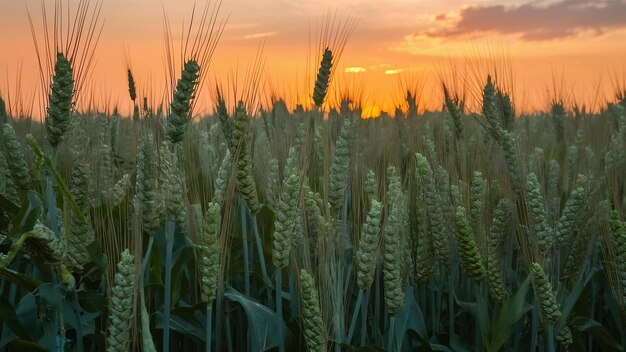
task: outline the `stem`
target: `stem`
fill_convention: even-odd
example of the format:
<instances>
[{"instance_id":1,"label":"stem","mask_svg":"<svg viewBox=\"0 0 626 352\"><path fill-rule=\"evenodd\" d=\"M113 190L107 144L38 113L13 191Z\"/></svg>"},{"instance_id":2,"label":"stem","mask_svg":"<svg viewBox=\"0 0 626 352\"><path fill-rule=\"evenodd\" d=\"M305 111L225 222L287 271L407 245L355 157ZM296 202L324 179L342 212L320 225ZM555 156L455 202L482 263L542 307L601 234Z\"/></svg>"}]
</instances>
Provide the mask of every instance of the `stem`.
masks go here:
<instances>
[{"instance_id":1,"label":"stem","mask_svg":"<svg viewBox=\"0 0 626 352\"><path fill-rule=\"evenodd\" d=\"M448 300L449 322L449 329L451 337L455 335L455 328L454 299L454 279L453 272L451 270L448 277Z\"/></svg>"},{"instance_id":2,"label":"stem","mask_svg":"<svg viewBox=\"0 0 626 352\"><path fill-rule=\"evenodd\" d=\"M232 352L233 351L233 347L232 330L230 322L230 316L231 315L227 314L226 319L226 336L227 348L228 352Z\"/></svg>"},{"instance_id":3,"label":"stem","mask_svg":"<svg viewBox=\"0 0 626 352\"><path fill-rule=\"evenodd\" d=\"M531 338L531 351L536 351L537 349L537 341L539 322L539 317L537 304L535 304L533 308L532 317Z\"/></svg>"},{"instance_id":4,"label":"stem","mask_svg":"<svg viewBox=\"0 0 626 352\"><path fill-rule=\"evenodd\" d=\"M172 256L175 228L175 222L168 219L166 227L166 247L165 270L165 289L164 316L163 339L163 352L169 352L170 336L170 329L169 327L171 315L171 278L172 260Z\"/></svg>"},{"instance_id":5,"label":"stem","mask_svg":"<svg viewBox=\"0 0 626 352\"><path fill-rule=\"evenodd\" d=\"M440 265L440 270L439 274L440 278L437 283L438 287L436 297L435 305L433 308L433 313L435 325L434 329L438 334L440 327L442 318L441 315L441 310L443 298L443 293L444 287L443 287L445 280L445 270L446 270L444 265Z\"/></svg>"},{"instance_id":6,"label":"stem","mask_svg":"<svg viewBox=\"0 0 626 352\"><path fill-rule=\"evenodd\" d=\"M473 283L476 298L477 313L482 314L484 308L488 311L488 306L484 305L483 296L483 287L484 287L482 282ZM474 349L477 351L483 350L482 328L487 328L480 325L482 324L476 324L474 334Z\"/></svg>"},{"instance_id":7,"label":"stem","mask_svg":"<svg viewBox=\"0 0 626 352\"><path fill-rule=\"evenodd\" d=\"M555 343L554 334L554 325L550 324L547 328L547 351L550 352L554 352L555 350L555 346L554 341Z\"/></svg>"},{"instance_id":8,"label":"stem","mask_svg":"<svg viewBox=\"0 0 626 352\"><path fill-rule=\"evenodd\" d=\"M0 292L4 293L6 282L10 286L8 298L9 302L13 305L15 304L17 292L17 285L12 284L6 280L2 280L2 284ZM19 271L19 264L22 258L22 254L18 252L15 257L10 266L10 270ZM0 336L3 341L7 335L11 333L11 331L7 325L8 324L2 324L2 332Z\"/></svg>"},{"instance_id":9,"label":"stem","mask_svg":"<svg viewBox=\"0 0 626 352\"><path fill-rule=\"evenodd\" d=\"M257 250L261 267L263 277L266 284L269 288L271 285L271 281L268 275L265 260L263 253L263 245L261 241L258 229L257 220L256 214L251 214L253 229L254 234L257 247Z\"/></svg>"},{"instance_id":10,"label":"stem","mask_svg":"<svg viewBox=\"0 0 626 352\"><path fill-rule=\"evenodd\" d=\"M149 260L151 256L151 253L154 241L154 236L150 236L149 238L147 247L146 252L142 261L141 266L140 284L140 288L143 288L145 280L145 276L147 273L147 267Z\"/></svg>"},{"instance_id":11,"label":"stem","mask_svg":"<svg viewBox=\"0 0 626 352\"><path fill-rule=\"evenodd\" d=\"M150 318L146 308L144 287L140 286L139 290L141 309L140 307L141 315L141 346L143 352L149 352L156 351L154 344L152 335L150 332Z\"/></svg>"},{"instance_id":12,"label":"stem","mask_svg":"<svg viewBox=\"0 0 626 352\"><path fill-rule=\"evenodd\" d=\"M277 268L275 275L276 287L276 310L279 320L283 320L282 303L282 272L281 268ZM279 352L285 352L284 339L283 334L282 327L279 327L278 331L280 344L279 345Z\"/></svg>"},{"instance_id":13,"label":"stem","mask_svg":"<svg viewBox=\"0 0 626 352\"><path fill-rule=\"evenodd\" d=\"M344 191L343 203L342 208L342 234L344 237L344 239L348 239L348 226L347 219L349 200L350 195L348 186L347 185Z\"/></svg>"},{"instance_id":14,"label":"stem","mask_svg":"<svg viewBox=\"0 0 626 352\"><path fill-rule=\"evenodd\" d=\"M244 276L245 294L250 297L250 272L249 253L247 233L246 216L246 206L245 202L241 201L240 206L241 227L242 235L244 258Z\"/></svg>"},{"instance_id":15,"label":"stem","mask_svg":"<svg viewBox=\"0 0 626 352\"><path fill-rule=\"evenodd\" d=\"M395 331L395 326L396 320L395 315L394 315L390 317L390 326L388 336L388 340L387 351L394 351L393 347L393 343L395 339L394 337Z\"/></svg>"},{"instance_id":16,"label":"stem","mask_svg":"<svg viewBox=\"0 0 626 352\"><path fill-rule=\"evenodd\" d=\"M439 311L436 306L436 301L435 296L436 298L435 290L431 289L429 291L428 289L429 299L426 300L430 303L430 311L432 328L432 332L434 335L438 334L439 330L438 321L438 315ZM437 297L439 294L437 289L437 291ZM431 279L431 284L433 280Z\"/></svg>"},{"instance_id":17,"label":"stem","mask_svg":"<svg viewBox=\"0 0 626 352\"><path fill-rule=\"evenodd\" d=\"M205 338L206 342L205 347L205 352L211 352L212 329L212 304L207 304L206 313L206 325Z\"/></svg>"},{"instance_id":18,"label":"stem","mask_svg":"<svg viewBox=\"0 0 626 352\"><path fill-rule=\"evenodd\" d=\"M295 286L294 278L292 275L288 275L288 285L290 296L291 297L296 297L297 292ZM294 315L297 316L300 314L298 310L297 302L299 302L299 300L295 299L290 299L290 308Z\"/></svg>"},{"instance_id":19,"label":"stem","mask_svg":"<svg viewBox=\"0 0 626 352\"><path fill-rule=\"evenodd\" d=\"M350 345L351 343L355 328L356 322L360 308L362 303L363 295L364 292L363 289L359 289L359 291L353 314L352 316L348 334L346 343ZM366 317L362 317L363 320Z\"/></svg>"},{"instance_id":20,"label":"stem","mask_svg":"<svg viewBox=\"0 0 626 352\"><path fill-rule=\"evenodd\" d=\"M154 345L152 337L150 333L150 319L148 313L146 309L144 288L145 282L145 277L154 242L154 236L150 236L148 242L147 249L141 264L141 270L139 278L140 281L138 290L139 290L141 309L141 318L142 330L141 328L142 336L142 351L146 352L154 350ZM148 336L143 336L145 331Z\"/></svg>"},{"instance_id":21,"label":"stem","mask_svg":"<svg viewBox=\"0 0 626 352\"><path fill-rule=\"evenodd\" d=\"M48 215L50 224L50 228L58 237L60 236L59 232L58 221L58 212L56 206L56 202L54 194L53 183L52 176L49 175L47 178L45 195L48 208Z\"/></svg>"},{"instance_id":22,"label":"stem","mask_svg":"<svg viewBox=\"0 0 626 352\"><path fill-rule=\"evenodd\" d=\"M83 339L84 337L81 324L79 323L75 328L76 336L76 351L80 352L84 351ZM74 304L78 305L79 304L77 292L75 288L72 288L72 293ZM73 307L74 313L75 313L77 318L80 318L79 314L79 312L74 308ZM80 323L80 319L79 320Z\"/></svg>"},{"instance_id":23,"label":"stem","mask_svg":"<svg viewBox=\"0 0 626 352\"><path fill-rule=\"evenodd\" d=\"M381 279L381 272L380 265L377 265L376 274L375 286L374 309L374 314L376 321L377 325L375 326L379 326L381 320L380 317L380 307L382 298L381 295L381 289L380 285Z\"/></svg>"},{"instance_id":24,"label":"stem","mask_svg":"<svg viewBox=\"0 0 626 352\"><path fill-rule=\"evenodd\" d=\"M361 323L361 347L365 346L366 342L367 334L367 314L369 302L369 298L371 290L367 289L365 293L365 297L364 300L361 305L362 312L361 313L361 318L362 316Z\"/></svg>"},{"instance_id":25,"label":"stem","mask_svg":"<svg viewBox=\"0 0 626 352\"><path fill-rule=\"evenodd\" d=\"M222 318L224 314L222 308L224 296L223 293L223 289L218 289L218 294L216 298L216 351L221 351L222 345Z\"/></svg>"},{"instance_id":26,"label":"stem","mask_svg":"<svg viewBox=\"0 0 626 352\"><path fill-rule=\"evenodd\" d=\"M268 305L271 301L271 294L270 290L271 286L271 280L267 272L267 268L263 251L263 246L258 229L257 220L256 214L251 214L251 219L253 228L253 232L255 237L256 246L262 273L266 288L267 298Z\"/></svg>"}]
</instances>

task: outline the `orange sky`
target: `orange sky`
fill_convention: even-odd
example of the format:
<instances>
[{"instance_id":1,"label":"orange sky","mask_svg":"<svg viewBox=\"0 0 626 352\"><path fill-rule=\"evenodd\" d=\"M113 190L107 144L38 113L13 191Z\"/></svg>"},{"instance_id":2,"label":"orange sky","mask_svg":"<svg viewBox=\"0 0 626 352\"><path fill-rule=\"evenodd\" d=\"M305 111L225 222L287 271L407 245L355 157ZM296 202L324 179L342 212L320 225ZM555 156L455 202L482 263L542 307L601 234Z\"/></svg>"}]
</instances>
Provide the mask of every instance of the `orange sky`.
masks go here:
<instances>
[{"instance_id":1,"label":"orange sky","mask_svg":"<svg viewBox=\"0 0 626 352\"><path fill-rule=\"evenodd\" d=\"M356 96L368 110L393 110L395 105L401 104L402 84L412 87L424 86L422 93L423 106L433 108L440 106L440 76L451 82L455 71L459 82L465 81L469 106L476 104L483 77L495 70L508 78L501 82L513 91L518 110L528 111L545 108L553 90L553 77L557 80L558 91L569 101L594 107L612 97L616 76L623 87L626 67L626 1L608 0L553 0L549 1L517 0L438 1L416 0L346 0L340 1L260 0L223 0L220 18L229 18L209 70L209 83L205 86L196 110L198 114L212 110L211 98L215 80L226 83L235 71L242 86L246 70L252 65L260 44L265 43L261 55L265 62L260 100L265 102L272 93L284 96L289 103L308 101L314 72L306 69L309 49L315 47L315 36L322 27L320 23L329 11L336 11L338 20L357 16L358 22L338 66L331 93L331 104L342 90ZM122 112L128 112L131 105L128 97L123 49L127 45L140 95L159 101L165 94L163 10L167 13L175 39L179 39L183 21L189 21L193 0L103 0L101 17L105 25L96 53L97 62L78 108L85 109L89 97L99 110L118 105ZM26 12L27 3L38 31L41 36L41 1L0 0L0 94L8 100L14 113L32 109L37 116L41 110L41 99L32 99L41 91L35 54ZM52 0L44 0L48 7L48 17L52 15ZM316 66L319 60L316 52L311 64Z\"/></svg>"}]
</instances>

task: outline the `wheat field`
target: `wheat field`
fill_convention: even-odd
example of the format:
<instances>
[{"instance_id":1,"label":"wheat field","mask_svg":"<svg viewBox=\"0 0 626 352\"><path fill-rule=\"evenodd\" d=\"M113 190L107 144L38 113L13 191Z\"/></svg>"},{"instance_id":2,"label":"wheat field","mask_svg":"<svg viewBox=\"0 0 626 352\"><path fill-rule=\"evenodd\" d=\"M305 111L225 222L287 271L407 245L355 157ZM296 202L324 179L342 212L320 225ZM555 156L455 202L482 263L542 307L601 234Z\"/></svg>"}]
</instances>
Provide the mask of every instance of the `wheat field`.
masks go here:
<instances>
[{"instance_id":1,"label":"wheat field","mask_svg":"<svg viewBox=\"0 0 626 352\"><path fill-rule=\"evenodd\" d=\"M423 111L410 89L394 114L362 119L362 110L346 97L337 107L327 99L335 69L355 24L349 21L321 32L307 106L288 107L283 98L273 97L263 104L257 95L260 70L253 70L244 91L233 97L221 86L205 85L208 66L223 29L216 8L205 7L198 29L188 33L189 46L180 65L170 63L169 101L154 105L138 94L132 69L128 68L128 97L135 108L128 117L117 112L79 111L76 106L95 44L77 39L97 33L97 12L78 11L74 20L81 29L51 52L43 50L41 70L46 93L44 118L11 116L0 97L0 350L7 351L509 351L624 351L626 340L626 91L594 112L553 98L549 111L518 115L510 93L494 71L481 78L478 109L469 110L465 97L442 80L440 110ZM193 113L201 88L215 96L213 113L201 117ZM44 36L62 37L64 28Z\"/></svg>"}]
</instances>

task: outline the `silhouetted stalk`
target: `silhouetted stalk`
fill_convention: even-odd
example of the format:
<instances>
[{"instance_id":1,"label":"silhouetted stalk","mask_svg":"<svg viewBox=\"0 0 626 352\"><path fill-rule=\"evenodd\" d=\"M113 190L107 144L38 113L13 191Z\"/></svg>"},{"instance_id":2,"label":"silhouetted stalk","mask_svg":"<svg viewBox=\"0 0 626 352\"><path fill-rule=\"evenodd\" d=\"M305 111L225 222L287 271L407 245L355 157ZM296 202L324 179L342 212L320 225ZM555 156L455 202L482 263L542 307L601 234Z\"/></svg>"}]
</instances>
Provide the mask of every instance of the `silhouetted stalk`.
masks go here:
<instances>
[{"instance_id":1,"label":"silhouetted stalk","mask_svg":"<svg viewBox=\"0 0 626 352\"><path fill-rule=\"evenodd\" d=\"M396 351L393 349L394 345L394 334L396 319L395 315L390 316L390 326L388 334L388 340L387 351Z\"/></svg>"},{"instance_id":2,"label":"silhouetted stalk","mask_svg":"<svg viewBox=\"0 0 626 352\"><path fill-rule=\"evenodd\" d=\"M163 344L162 348L164 352L169 352L170 342L170 330L169 326L171 315L171 284L172 254L175 231L175 220L167 220L166 231L166 246L165 269L165 274L164 315L163 338Z\"/></svg>"},{"instance_id":3,"label":"silhouetted stalk","mask_svg":"<svg viewBox=\"0 0 626 352\"><path fill-rule=\"evenodd\" d=\"M207 304L206 313L206 322L205 341L206 339L205 348L205 352L211 352L212 329L212 302L211 304Z\"/></svg>"},{"instance_id":4,"label":"silhouetted stalk","mask_svg":"<svg viewBox=\"0 0 626 352\"><path fill-rule=\"evenodd\" d=\"M282 321L283 317L282 306L282 272L281 268L277 268L275 273L276 291L276 311L279 321ZM279 327L278 331L279 337L279 352L285 352L284 338L282 328Z\"/></svg>"},{"instance_id":5,"label":"silhouetted stalk","mask_svg":"<svg viewBox=\"0 0 626 352\"><path fill-rule=\"evenodd\" d=\"M258 229L257 219L257 215L251 212L251 218L257 249L258 254L262 273L264 281L268 288L268 302L271 301L269 290L269 288L271 285L271 281L267 272L267 268L264 256L263 250L263 246Z\"/></svg>"},{"instance_id":6,"label":"silhouetted stalk","mask_svg":"<svg viewBox=\"0 0 626 352\"><path fill-rule=\"evenodd\" d=\"M364 294L364 290L363 289L359 289L359 293L358 294L357 299L352 316L349 328L349 330L346 343L350 345L352 340L356 324L356 321L358 317L358 315L361 309L361 306ZM365 319L364 315L361 319Z\"/></svg>"},{"instance_id":7,"label":"silhouetted stalk","mask_svg":"<svg viewBox=\"0 0 626 352\"><path fill-rule=\"evenodd\" d=\"M243 246L244 264L244 278L245 294L250 297L250 272L249 253L247 233L246 214L246 206L245 202L241 201L240 204L240 215Z\"/></svg>"},{"instance_id":8,"label":"silhouetted stalk","mask_svg":"<svg viewBox=\"0 0 626 352\"><path fill-rule=\"evenodd\" d=\"M366 291L364 300L361 305L361 323L362 321L361 328L361 347L364 347L366 343L367 333L367 314L369 302L369 298L371 290L369 288L368 290L364 290Z\"/></svg>"}]
</instances>

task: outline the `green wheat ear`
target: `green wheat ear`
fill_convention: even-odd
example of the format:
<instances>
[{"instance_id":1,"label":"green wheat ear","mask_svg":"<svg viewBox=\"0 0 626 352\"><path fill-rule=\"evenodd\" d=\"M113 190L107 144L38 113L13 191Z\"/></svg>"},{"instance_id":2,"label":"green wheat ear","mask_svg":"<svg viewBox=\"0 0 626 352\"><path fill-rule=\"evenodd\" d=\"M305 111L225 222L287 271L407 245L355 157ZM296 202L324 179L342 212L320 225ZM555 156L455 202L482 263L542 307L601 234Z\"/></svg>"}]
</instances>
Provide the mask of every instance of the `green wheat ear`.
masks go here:
<instances>
[{"instance_id":1,"label":"green wheat ear","mask_svg":"<svg viewBox=\"0 0 626 352\"><path fill-rule=\"evenodd\" d=\"M4 123L7 121L8 115L6 109L6 104L3 98L0 95L0 123Z\"/></svg>"},{"instance_id":2,"label":"green wheat ear","mask_svg":"<svg viewBox=\"0 0 626 352\"><path fill-rule=\"evenodd\" d=\"M161 194L165 207L165 211L167 220L175 221L177 228L188 234L187 217L185 202L185 195L181 180L181 172L176 154L172 153L169 148L169 143L163 140L161 148L160 180Z\"/></svg>"},{"instance_id":3,"label":"green wheat ear","mask_svg":"<svg viewBox=\"0 0 626 352\"><path fill-rule=\"evenodd\" d=\"M477 245L470 225L465 214L465 210L463 207L459 206L456 211L455 221L458 247L461 265L466 276L478 280L482 280L485 276L485 270L484 263Z\"/></svg>"},{"instance_id":4,"label":"green wheat ear","mask_svg":"<svg viewBox=\"0 0 626 352\"><path fill-rule=\"evenodd\" d=\"M462 108L458 105L459 103L457 99L453 99L450 94L446 86L444 84L444 95L445 105L453 120L455 132L455 139L462 139L463 137Z\"/></svg>"},{"instance_id":5,"label":"green wheat ear","mask_svg":"<svg viewBox=\"0 0 626 352\"><path fill-rule=\"evenodd\" d=\"M548 214L551 220L557 220L560 206L561 192L561 171L559 163L556 160L552 159L548 162L547 178L546 183L546 198Z\"/></svg>"},{"instance_id":6,"label":"green wheat ear","mask_svg":"<svg viewBox=\"0 0 626 352\"><path fill-rule=\"evenodd\" d=\"M488 76L487 82L484 88L483 93L483 100L482 111L483 115L488 122L487 126L490 134L493 137L500 135L501 124L500 124L496 101L495 93L495 89L492 80L491 76Z\"/></svg>"},{"instance_id":7,"label":"green wheat ear","mask_svg":"<svg viewBox=\"0 0 626 352\"><path fill-rule=\"evenodd\" d=\"M527 192L528 204L532 217L532 222L536 237L537 237L537 244L544 253L553 247L554 237L546 219L545 208L543 197L541 194L541 187L534 173L530 173L527 178Z\"/></svg>"},{"instance_id":8,"label":"green wheat ear","mask_svg":"<svg viewBox=\"0 0 626 352\"><path fill-rule=\"evenodd\" d=\"M532 264L530 273L532 284L536 299L539 305L541 317L544 323L554 325L558 323L561 315L558 304L556 300L556 296L552 289L552 286L541 264L535 262Z\"/></svg>"},{"instance_id":9,"label":"green wheat ear","mask_svg":"<svg viewBox=\"0 0 626 352\"><path fill-rule=\"evenodd\" d=\"M341 129L339 137L336 144L335 153L332 162L329 178L329 201L335 209L341 209L343 203L345 191L348 181L350 162L350 157L352 140L352 124L350 120L346 120Z\"/></svg>"},{"instance_id":10,"label":"green wheat ear","mask_svg":"<svg viewBox=\"0 0 626 352\"><path fill-rule=\"evenodd\" d=\"M182 140L191 117L190 115L195 92L199 78L200 67L195 60L189 60L184 65L181 77L178 81L171 105L171 111L166 128L166 133L168 138L172 144L176 144Z\"/></svg>"},{"instance_id":11,"label":"green wheat ear","mask_svg":"<svg viewBox=\"0 0 626 352\"><path fill-rule=\"evenodd\" d=\"M70 227L66 230L64 235L68 254L75 262L77 266L72 268L79 272L85 265L91 261L91 257L87 249L88 246L95 241L95 233L92 226L88 210L90 205L89 168L88 164L81 162L77 162L72 171L72 178L71 193L83 215L84 220L80 218L72 211L70 213Z\"/></svg>"},{"instance_id":12,"label":"green wheat ear","mask_svg":"<svg viewBox=\"0 0 626 352\"><path fill-rule=\"evenodd\" d=\"M485 186L486 182L483 178L481 172L475 171L472 180L470 191L470 223L475 235L478 236L482 233L481 218L482 211L485 194Z\"/></svg>"},{"instance_id":13,"label":"green wheat ear","mask_svg":"<svg viewBox=\"0 0 626 352\"><path fill-rule=\"evenodd\" d=\"M237 147L233 145L233 134L232 128L233 128L231 120L229 118L228 109L219 89L217 91L217 98L216 113L219 119L223 134L227 144L228 149L234 152L233 147Z\"/></svg>"},{"instance_id":14,"label":"green wheat ear","mask_svg":"<svg viewBox=\"0 0 626 352\"><path fill-rule=\"evenodd\" d=\"M326 48L323 54L316 80L313 95L313 99L315 104L318 108L321 107L324 102L326 96L329 83L332 66L333 55L331 50L328 48Z\"/></svg>"},{"instance_id":15,"label":"green wheat ear","mask_svg":"<svg viewBox=\"0 0 626 352\"><path fill-rule=\"evenodd\" d=\"M129 344L131 340L131 332L133 319L135 270L134 257L127 249L122 252L120 261L117 265L117 272L115 275L115 282L111 291L109 325L109 334L107 340L107 352L121 352L129 350Z\"/></svg>"},{"instance_id":16,"label":"green wheat ear","mask_svg":"<svg viewBox=\"0 0 626 352\"><path fill-rule=\"evenodd\" d=\"M273 264L278 268L286 268L289 262L289 255L292 247L294 234L293 233L298 209L299 181L299 177L295 174L290 174L285 181L282 194L277 206L276 213L275 229L272 235L273 240L272 255Z\"/></svg>"},{"instance_id":17,"label":"green wheat ear","mask_svg":"<svg viewBox=\"0 0 626 352\"><path fill-rule=\"evenodd\" d=\"M229 149L227 149L224 157L219 168L217 177L214 183L214 201L221 205L224 199L227 190L228 180L230 176L232 164L232 155Z\"/></svg>"},{"instance_id":18,"label":"green wheat ear","mask_svg":"<svg viewBox=\"0 0 626 352\"><path fill-rule=\"evenodd\" d=\"M367 174L366 183L366 190L367 194L370 199L377 199L378 197L376 176L373 170L369 169Z\"/></svg>"},{"instance_id":19,"label":"green wheat ear","mask_svg":"<svg viewBox=\"0 0 626 352\"><path fill-rule=\"evenodd\" d=\"M355 263L357 270L357 281L359 288L364 290L369 289L373 281L378 257L377 252L380 236L380 226L382 206L380 202L373 198L364 224L359 242L359 246L355 256Z\"/></svg>"},{"instance_id":20,"label":"green wheat ear","mask_svg":"<svg viewBox=\"0 0 626 352\"><path fill-rule=\"evenodd\" d=\"M501 257L502 245L506 237L510 230L510 223L509 223L511 211L509 206L506 200L501 199L493 212L493 221L488 240L487 269L487 278L490 294L496 302L500 302L504 300L508 294L502 273L502 255Z\"/></svg>"},{"instance_id":21,"label":"green wheat ear","mask_svg":"<svg viewBox=\"0 0 626 352\"><path fill-rule=\"evenodd\" d=\"M12 170L9 165L3 153L0 151L0 193L6 197L15 204L19 204L19 198L16 185L11 174Z\"/></svg>"},{"instance_id":22,"label":"green wheat ear","mask_svg":"<svg viewBox=\"0 0 626 352\"><path fill-rule=\"evenodd\" d=\"M256 185L252 169L252 159L250 149L249 137L247 133L248 129L248 121L249 117L243 102L239 101L236 111L233 133L233 144L238 151L236 155L236 182L237 188L242 197L245 201L251 213L256 214L262 208L262 204L259 202Z\"/></svg>"},{"instance_id":23,"label":"green wheat ear","mask_svg":"<svg viewBox=\"0 0 626 352\"><path fill-rule=\"evenodd\" d=\"M154 142L152 134L147 134L142 140L138 147L137 160L136 185L136 190L134 198L134 202L139 206L142 219L143 228L146 233L152 235L158 230L162 223L163 208L158 188L157 165Z\"/></svg>"},{"instance_id":24,"label":"green wheat ear","mask_svg":"<svg viewBox=\"0 0 626 352\"><path fill-rule=\"evenodd\" d=\"M136 88L134 79L131 70L129 69L131 68L127 69L127 75L129 90L130 99L134 102L135 102L137 97L136 94Z\"/></svg>"},{"instance_id":25,"label":"green wheat ear","mask_svg":"<svg viewBox=\"0 0 626 352\"><path fill-rule=\"evenodd\" d=\"M49 98L47 113L45 123L47 132L46 137L54 149L64 139L67 132L71 129L72 125L70 118L70 111L72 106L72 102L74 89L73 72L72 66L63 53L58 53L56 60Z\"/></svg>"},{"instance_id":26,"label":"green wheat ear","mask_svg":"<svg viewBox=\"0 0 626 352\"><path fill-rule=\"evenodd\" d=\"M559 245L564 245L569 244L573 237L578 234L580 226L580 219L583 218L583 213L586 202L586 191L584 186L586 182L586 177L579 174L576 188L571 192L570 196L565 205L556 227L556 240Z\"/></svg>"},{"instance_id":27,"label":"green wheat ear","mask_svg":"<svg viewBox=\"0 0 626 352\"><path fill-rule=\"evenodd\" d=\"M427 159L420 153L415 153L416 163L416 168L421 184L424 189L424 198L427 214L434 252L434 256L437 261L442 263L447 266L450 264L449 241L446 225L444 222L441 199L437 193L434 176L431 166Z\"/></svg>"},{"instance_id":28,"label":"green wheat ear","mask_svg":"<svg viewBox=\"0 0 626 352\"><path fill-rule=\"evenodd\" d=\"M573 344L573 339L572 332L569 326L565 325L558 333L556 337L556 340L567 350L570 345Z\"/></svg>"},{"instance_id":29,"label":"green wheat ear","mask_svg":"<svg viewBox=\"0 0 626 352\"><path fill-rule=\"evenodd\" d=\"M111 205L115 207L119 205L123 201L127 198L127 194L131 187L131 182L129 174L124 174L121 179L119 179L110 191L109 198Z\"/></svg>"},{"instance_id":30,"label":"green wheat ear","mask_svg":"<svg viewBox=\"0 0 626 352\"><path fill-rule=\"evenodd\" d=\"M12 180L19 191L26 191L30 189L32 185L32 181L22 147L12 126L5 123L2 130L4 140L4 144L6 152L6 162L10 171Z\"/></svg>"},{"instance_id":31,"label":"green wheat ear","mask_svg":"<svg viewBox=\"0 0 626 352\"><path fill-rule=\"evenodd\" d=\"M320 307L319 295L316 289L314 280L310 273L305 269L301 269L300 273L301 287L302 319L305 341L309 351L319 352L326 351L326 339L325 330Z\"/></svg>"},{"instance_id":32,"label":"green wheat ear","mask_svg":"<svg viewBox=\"0 0 626 352\"><path fill-rule=\"evenodd\" d=\"M312 229L319 234L323 232L326 228L326 221L322 213L321 205L323 204L323 200L320 194L311 190L307 180L304 181L303 188L304 203L306 214L307 220L311 225Z\"/></svg>"},{"instance_id":33,"label":"green wheat ear","mask_svg":"<svg viewBox=\"0 0 626 352\"><path fill-rule=\"evenodd\" d=\"M614 210L611 212L610 225L611 243L613 247L613 252L616 268L616 273L618 278L621 282L622 300L622 304L626 304L626 224L621 218L619 211ZM617 285L616 291L619 291L619 285Z\"/></svg>"},{"instance_id":34,"label":"green wheat ear","mask_svg":"<svg viewBox=\"0 0 626 352\"><path fill-rule=\"evenodd\" d=\"M404 295L402 271L402 263L401 238L404 227L404 212L406 208L406 197L401 188L401 181L393 166L390 166L387 171L389 182L389 189L387 193L387 206L390 208L383 241L383 269L384 301L390 315L395 315L402 305L404 299Z\"/></svg>"},{"instance_id":35,"label":"green wheat ear","mask_svg":"<svg viewBox=\"0 0 626 352\"><path fill-rule=\"evenodd\" d=\"M215 300L216 296L217 287L220 264L219 245L219 239L221 228L221 208L218 202L210 202L203 218L202 235L199 247L201 256L201 300L210 304Z\"/></svg>"}]
</instances>

